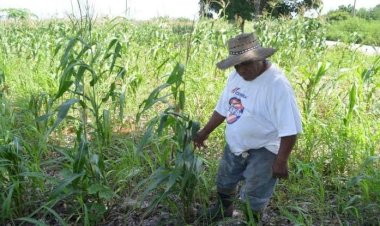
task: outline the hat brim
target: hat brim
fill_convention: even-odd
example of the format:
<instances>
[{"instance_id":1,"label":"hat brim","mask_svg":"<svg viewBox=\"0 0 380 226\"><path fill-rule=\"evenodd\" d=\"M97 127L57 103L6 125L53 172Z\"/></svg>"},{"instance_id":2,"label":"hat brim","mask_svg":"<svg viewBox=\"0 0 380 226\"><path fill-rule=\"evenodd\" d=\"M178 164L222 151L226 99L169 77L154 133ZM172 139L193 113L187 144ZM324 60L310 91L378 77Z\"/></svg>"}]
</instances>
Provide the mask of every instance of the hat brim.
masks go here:
<instances>
[{"instance_id":1,"label":"hat brim","mask_svg":"<svg viewBox=\"0 0 380 226\"><path fill-rule=\"evenodd\" d=\"M272 48L264 48L260 47L242 54L238 55L231 55L227 58L217 63L216 65L219 69L224 70L230 67L241 63L245 61L252 60L256 61L263 60L271 56L275 53L276 49Z\"/></svg>"}]
</instances>

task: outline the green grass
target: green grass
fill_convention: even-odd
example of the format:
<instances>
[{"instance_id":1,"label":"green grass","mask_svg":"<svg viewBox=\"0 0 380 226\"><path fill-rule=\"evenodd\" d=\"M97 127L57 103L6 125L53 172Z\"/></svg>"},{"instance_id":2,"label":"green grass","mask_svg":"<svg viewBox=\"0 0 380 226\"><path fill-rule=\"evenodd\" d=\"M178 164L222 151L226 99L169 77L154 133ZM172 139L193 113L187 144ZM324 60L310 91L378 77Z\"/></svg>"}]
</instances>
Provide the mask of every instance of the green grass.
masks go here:
<instances>
[{"instance_id":1,"label":"green grass","mask_svg":"<svg viewBox=\"0 0 380 226\"><path fill-rule=\"evenodd\" d=\"M349 43L354 43L368 45L380 46L380 33L379 29L380 25L380 20L368 20L360 18L354 17L356 18L350 18L346 20L332 21L327 27L327 39L335 41L341 41Z\"/></svg>"},{"instance_id":2,"label":"green grass","mask_svg":"<svg viewBox=\"0 0 380 226\"><path fill-rule=\"evenodd\" d=\"M226 81L228 71L217 70L215 64L227 55L226 40L240 32L237 27L224 21L209 20L192 23L165 19L138 23L121 19L96 21L89 30L67 21L43 21L36 23L0 22L0 104L0 224L18 225L22 222L56 224L104 225L108 223L129 224L135 219L142 224L151 221L181 225L194 220L189 212L190 207L206 207L214 197L215 189L214 180L224 143L223 125L210 136L207 149L195 151L195 156L205 159L201 172L182 167L184 143L188 144L190 119L205 124L213 110ZM328 49L324 43L328 29L325 23L315 19L300 19L294 20L278 19L247 23L246 31L256 31L264 46L276 47L277 51L271 60L283 69L295 90L303 121L304 130L290 159L291 176L289 180L281 181L269 207L270 223L277 225L291 223L302 225L376 225L380 223L380 162L378 157L380 148L379 115L380 57L366 55L341 48ZM152 180L141 187L141 183L153 173L160 179L158 169L165 169L174 179L161 184ZM95 78L91 72L82 70L79 66L70 71L70 76L63 79L64 71L73 63L85 64L98 75L96 84L92 82ZM178 63L185 65L181 80L168 79ZM141 218L147 211L147 205L156 197L162 198L145 220ZM152 91L166 83L171 83L149 98ZM81 41L69 49L69 42L73 37ZM147 127L149 121L155 117L160 123ZM149 191L140 203L136 202L144 191ZM190 191L180 185L189 183ZM202 225L196 219L192 225ZM161 102L153 103L165 95ZM138 113L141 120L135 121ZM160 214L167 214L159 220Z\"/></svg>"}]
</instances>

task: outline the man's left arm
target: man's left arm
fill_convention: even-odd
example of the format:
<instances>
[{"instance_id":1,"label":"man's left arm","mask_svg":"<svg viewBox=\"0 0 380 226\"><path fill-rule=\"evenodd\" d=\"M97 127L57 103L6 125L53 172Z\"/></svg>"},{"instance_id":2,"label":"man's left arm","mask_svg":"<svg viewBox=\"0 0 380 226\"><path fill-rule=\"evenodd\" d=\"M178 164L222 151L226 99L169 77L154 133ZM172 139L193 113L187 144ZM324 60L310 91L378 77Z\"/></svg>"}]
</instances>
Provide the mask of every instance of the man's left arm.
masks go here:
<instances>
[{"instance_id":1,"label":"man's left arm","mask_svg":"<svg viewBox=\"0 0 380 226\"><path fill-rule=\"evenodd\" d=\"M276 159L272 167L273 175L273 177L278 178L288 178L289 174L288 169L288 159L291 152L295 144L297 137L297 135L293 135L289 136L281 137L280 145L278 154L277 155Z\"/></svg>"}]
</instances>

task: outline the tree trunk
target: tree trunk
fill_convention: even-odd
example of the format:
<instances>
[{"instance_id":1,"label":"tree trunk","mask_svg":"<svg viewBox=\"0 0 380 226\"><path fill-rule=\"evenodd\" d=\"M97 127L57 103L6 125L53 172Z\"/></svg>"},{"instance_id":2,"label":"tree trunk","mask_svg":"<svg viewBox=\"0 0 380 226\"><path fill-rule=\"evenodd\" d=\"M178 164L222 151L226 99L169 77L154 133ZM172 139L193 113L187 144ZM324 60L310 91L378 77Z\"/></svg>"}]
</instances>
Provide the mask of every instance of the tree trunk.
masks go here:
<instances>
[{"instance_id":1,"label":"tree trunk","mask_svg":"<svg viewBox=\"0 0 380 226\"><path fill-rule=\"evenodd\" d=\"M235 22L240 29L242 34L243 32L244 34L244 31L245 19L238 14L235 14Z\"/></svg>"},{"instance_id":2,"label":"tree trunk","mask_svg":"<svg viewBox=\"0 0 380 226\"><path fill-rule=\"evenodd\" d=\"M255 20L258 19L261 14L260 4L260 0L253 0L254 8L254 18Z\"/></svg>"},{"instance_id":3,"label":"tree trunk","mask_svg":"<svg viewBox=\"0 0 380 226\"><path fill-rule=\"evenodd\" d=\"M128 17L128 0L126 0L125 7L125 15L127 19Z\"/></svg>"},{"instance_id":4,"label":"tree trunk","mask_svg":"<svg viewBox=\"0 0 380 226\"><path fill-rule=\"evenodd\" d=\"M199 17L201 18L205 16L205 3L201 0L199 2Z\"/></svg>"},{"instance_id":5,"label":"tree trunk","mask_svg":"<svg viewBox=\"0 0 380 226\"><path fill-rule=\"evenodd\" d=\"M244 33L245 19L242 18L242 21L240 23L240 27L241 33Z\"/></svg>"}]
</instances>

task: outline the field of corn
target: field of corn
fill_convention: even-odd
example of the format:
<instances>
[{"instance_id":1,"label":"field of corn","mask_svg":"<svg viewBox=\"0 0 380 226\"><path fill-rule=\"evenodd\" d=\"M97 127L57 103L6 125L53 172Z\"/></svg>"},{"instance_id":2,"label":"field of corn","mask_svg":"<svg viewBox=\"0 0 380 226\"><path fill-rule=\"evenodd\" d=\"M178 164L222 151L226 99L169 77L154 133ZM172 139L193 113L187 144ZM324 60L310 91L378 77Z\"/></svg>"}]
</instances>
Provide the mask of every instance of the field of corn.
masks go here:
<instances>
[{"instance_id":1,"label":"field of corn","mask_svg":"<svg viewBox=\"0 0 380 226\"><path fill-rule=\"evenodd\" d=\"M226 81L229 71L219 71L214 64L227 56L226 40L240 32L236 25L220 20L193 21L160 19L147 22L133 22L118 18L111 20L95 20L86 18L77 20L25 21L0 21L0 225L211 225L209 221L195 217L195 209L205 208L215 201L215 176L224 143L223 125L211 134L206 149L194 150L192 138L198 129L207 122ZM323 21L302 18L293 20L279 19L266 19L246 25L246 32L255 31L264 46L271 46L278 50L271 60L283 69L295 90L302 117L304 129L290 158L290 178L279 182L264 219L267 225L380 225L380 55L367 56L344 47L328 48L325 44L325 25ZM238 218L224 220L227 226Z\"/></svg>"}]
</instances>

